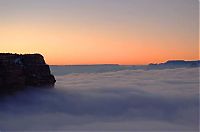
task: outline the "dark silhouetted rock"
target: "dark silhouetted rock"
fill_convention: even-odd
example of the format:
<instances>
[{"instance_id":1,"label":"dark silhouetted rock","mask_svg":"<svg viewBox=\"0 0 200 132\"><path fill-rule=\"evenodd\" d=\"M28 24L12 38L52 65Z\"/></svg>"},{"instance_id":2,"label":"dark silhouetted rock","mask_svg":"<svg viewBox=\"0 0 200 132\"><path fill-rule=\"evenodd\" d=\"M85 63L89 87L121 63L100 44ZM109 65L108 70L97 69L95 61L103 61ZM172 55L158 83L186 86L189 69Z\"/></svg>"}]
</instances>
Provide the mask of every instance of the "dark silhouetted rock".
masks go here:
<instances>
[{"instance_id":1,"label":"dark silhouetted rock","mask_svg":"<svg viewBox=\"0 0 200 132\"><path fill-rule=\"evenodd\" d=\"M22 89L26 87L27 86L54 86L54 85L56 81L54 77L50 72L50 68L49 67L45 62L43 56L39 54L27 54L23 55L15 54L1 53L0 56L0 94L11 93Z\"/></svg>"}]
</instances>

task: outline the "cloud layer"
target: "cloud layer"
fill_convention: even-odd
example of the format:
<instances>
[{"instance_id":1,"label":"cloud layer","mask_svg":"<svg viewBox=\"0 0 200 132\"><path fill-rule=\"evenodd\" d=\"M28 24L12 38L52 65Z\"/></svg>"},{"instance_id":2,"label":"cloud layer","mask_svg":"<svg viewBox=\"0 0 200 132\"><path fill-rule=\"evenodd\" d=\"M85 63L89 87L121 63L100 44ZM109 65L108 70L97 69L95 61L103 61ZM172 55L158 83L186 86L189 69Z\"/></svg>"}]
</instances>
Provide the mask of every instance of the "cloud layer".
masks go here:
<instances>
[{"instance_id":1,"label":"cloud layer","mask_svg":"<svg viewBox=\"0 0 200 132\"><path fill-rule=\"evenodd\" d=\"M199 69L195 68L190 69L152 70L147 71L139 70L127 70L114 72L98 73L88 73L72 74L61 76L56 76L57 82L55 89L31 89L21 92L14 96L7 97L0 100L0 130L80 130L84 130L88 131L93 130L103 130L101 131L118 130L122 131L126 130L155 131L155 130L162 131L168 130L173 131L198 131L199 118Z\"/></svg>"}]
</instances>

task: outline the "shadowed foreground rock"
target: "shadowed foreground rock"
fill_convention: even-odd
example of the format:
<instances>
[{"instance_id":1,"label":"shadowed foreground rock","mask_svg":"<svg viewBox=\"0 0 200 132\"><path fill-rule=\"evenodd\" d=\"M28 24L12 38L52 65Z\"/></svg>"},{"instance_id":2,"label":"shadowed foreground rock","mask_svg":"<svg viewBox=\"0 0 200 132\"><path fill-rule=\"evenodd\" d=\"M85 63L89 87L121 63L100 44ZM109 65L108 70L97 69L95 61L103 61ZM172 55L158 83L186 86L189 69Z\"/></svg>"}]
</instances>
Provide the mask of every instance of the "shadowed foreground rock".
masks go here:
<instances>
[{"instance_id":1,"label":"shadowed foreground rock","mask_svg":"<svg viewBox=\"0 0 200 132\"><path fill-rule=\"evenodd\" d=\"M2 94L11 93L22 89L26 87L27 86L40 86L54 86L54 85L56 81L54 77L50 72L50 68L49 67L45 62L43 56L39 54L25 54L25 55L1 53L0 56L0 94Z\"/></svg>"}]
</instances>

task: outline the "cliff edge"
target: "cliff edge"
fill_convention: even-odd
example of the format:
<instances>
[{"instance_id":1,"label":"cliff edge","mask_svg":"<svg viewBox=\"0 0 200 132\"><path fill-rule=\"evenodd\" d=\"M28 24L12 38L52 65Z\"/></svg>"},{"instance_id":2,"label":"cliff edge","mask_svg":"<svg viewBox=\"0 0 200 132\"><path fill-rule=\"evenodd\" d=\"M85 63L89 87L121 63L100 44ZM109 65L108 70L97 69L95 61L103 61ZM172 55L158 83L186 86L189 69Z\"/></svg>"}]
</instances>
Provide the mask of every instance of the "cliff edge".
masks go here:
<instances>
[{"instance_id":1,"label":"cliff edge","mask_svg":"<svg viewBox=\"0 0 200 132\"><path fill-rule=\"evenodd\" d=\"M26 54L24 55L18 54L0 53L0 94L11 93L22 89L26 87L27 86L34 86L32 87L39 86L54 86L54 85L56 81L53 75L51 74L49 66L46 64L44 59L42 55L38 54Z\"/></svg>"}]
</instances>

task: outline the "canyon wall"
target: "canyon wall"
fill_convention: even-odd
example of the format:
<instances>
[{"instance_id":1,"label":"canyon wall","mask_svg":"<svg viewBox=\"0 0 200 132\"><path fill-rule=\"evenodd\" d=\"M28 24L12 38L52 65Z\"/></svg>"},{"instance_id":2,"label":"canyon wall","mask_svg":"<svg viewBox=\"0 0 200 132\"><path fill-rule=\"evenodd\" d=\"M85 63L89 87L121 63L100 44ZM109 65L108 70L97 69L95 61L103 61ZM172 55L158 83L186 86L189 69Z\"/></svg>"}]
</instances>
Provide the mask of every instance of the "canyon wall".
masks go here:
<instances>
[{"instance_id":1,"label":"canyon wall","mask_svg":"<svg viewBox=\"0 0 200 132\"><path fill-rule=\"evenodd\" d=\"M44 59L42 55L38 54L28 54L22 55L18 54L0 53L0 92L1 94L10 93L20 90L28 86L36 87L45 86L54 86L54 85L56 81L53 75L51 74L49 66L46 64Z\"/></svg>"}]
</instances>

